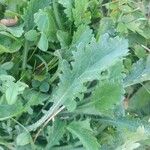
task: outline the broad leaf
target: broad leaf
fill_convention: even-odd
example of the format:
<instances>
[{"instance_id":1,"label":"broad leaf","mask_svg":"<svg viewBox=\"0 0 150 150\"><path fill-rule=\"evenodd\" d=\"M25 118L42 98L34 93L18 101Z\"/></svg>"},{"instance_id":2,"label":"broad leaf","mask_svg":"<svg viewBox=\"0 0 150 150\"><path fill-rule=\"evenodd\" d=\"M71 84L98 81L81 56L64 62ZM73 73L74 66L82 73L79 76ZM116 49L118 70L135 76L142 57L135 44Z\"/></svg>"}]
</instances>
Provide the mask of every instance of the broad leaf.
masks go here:
<instances>
[{"instance_id":1,"label":"broad leaf","mask_svg":"<svg viewBox=\"0 0 150 150\"><path fill-rule=\"evenodd\" d=\"M30 126L29 127L30 131L31 129L33 130L39 126L48 116L58 109L61 105L65 105L69 111L73 111L76 107L76 104L74 100L77 96L78 95L86 90L86 89L83 84L84 83L97 79L99 79L100 75L101 72L107 69L111 66L113 65L120 60L122 60L125 55L127 55L128 51L128 42L125 40L121 39L117 37L115 38L111 38L106 34L100 38L98 42L96 42L94 38L91 42L91 43L86 45L81 43L77 48L77 51L74 51L73 54L74 62L71 63L72 67L72 69L70 69L70 67L68 63L64 60L63 59L61 71L63 72L60 77L60 82L57 88L58 89L54 91L52 100L54 103L53 105L48 111L43 118L36 123Z\"/></svg>"},{"instance_id":2,"label":"broad leaf","mask_svg":"<svg viewBox=\"0 0 150 150\"><path fill-rule=\"evenodd\" d=\"M83 84L84 83L88 81L91 81L95 79L99 79L100 75L100 72L108 68L119 60L123 58L120 58L127 54L128 51L127 46L127 41L122 40L117 38L113 39L109 39L108 35L104 35L97 43L93 40L90 44L85 47L81 44L77 47L77 51L72 53L75 60L72 64L73 69L71 71L68 65L64 60L63 63L63 67L62 69L63 73L60 78L60 83L57 91L54 95L53 99L55 103L59 102L61 104L65 104L69 110L72 110L75 106L72 105L73 100L77 94L85 90Z\"/></svg>"}]
</instances>

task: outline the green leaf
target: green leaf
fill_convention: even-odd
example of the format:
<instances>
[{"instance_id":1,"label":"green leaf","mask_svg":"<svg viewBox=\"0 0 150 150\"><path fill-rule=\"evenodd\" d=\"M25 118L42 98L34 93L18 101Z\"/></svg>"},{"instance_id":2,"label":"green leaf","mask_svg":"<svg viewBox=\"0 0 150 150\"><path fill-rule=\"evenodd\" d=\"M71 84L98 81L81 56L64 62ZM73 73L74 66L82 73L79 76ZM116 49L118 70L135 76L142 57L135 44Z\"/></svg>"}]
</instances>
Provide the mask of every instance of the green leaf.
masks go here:
<instances>
[{"instance_id":1,"label":"green leaf","mask_svg":"<svg viewBox=\"0 0 150 150\"><path fill-rule=\"evenodd\" d=\"M22 42L16 39L13 39L13 37L10 37L9 34L8 34L5 32L0 32L0 39L1 37L0 44L0 54L5 53L12 53L16 52L21 48L22 44Z\"/></svg>"},{"instance_id":2,"label":"green leaf","mask_svg":"<svg viewBox=\"0 0 150 150\"><path fill-rule=\"evenodd\" d=\"M42 83L39 88L41 92L48 92L49 90L49 83L47 82L42 82Z\"/></svg>"},{"instance_id":3,"label":"green leaf","mask_svg":"<svg viewBox=\"0 0 150 150\"><path fill-rule=\"evenodd\" d=\"M13 27L7 27L3 25L0 25L0 31L6 31L10 33L15 37L21 37L24 31L23 29L23 25L21 25Z\"/></svg>"},{"instance_id":4,"label":"green leaf","mask_svg":"<svg viewBox=\"0 0 150 150\"><path fill-rule=\"evenodd\" d=\"M23 146L29 144L30 142L30 134L26 132L22 132L24 133L19 134L16 139L17 146L18 145Z\"/></svg>"},{"instance_id":5,"label":"green leaf","mask_svg":"<svg viewBox=\"0 0 150 150\"><path fill-rule=\"evenodd\" d=\"M14 63L12 62L6 62L2 64L1 67L2 68L6 70L9 70L13 67Z\"/></svg>"},{"instance_id":6,"label":"green leaf","mask_svg":"<svg viewBox=\"0 0 150 150\"><path fill-rule=\"evenodd\" d=\"M45 1L41 0L31 0L28 5L27 9L25 10L24 15L23 17L25 26L27 31L31 30L35 25L34 22L34 14L40 10L38 9L42 9L48 6L51 2L51 0L43 0Z\"/></svg>"},{"instance_id":7,"label":"green leaf","mask_svg":"<svg viewBox=\"0 0 150 150\"><path fill-rule=\"evenodd\" d=\"M74 33L72 43L73 46L77 46L81 43L86 45L86 44L90 42L93 37L92 30L86 25L81 25L76 29L78 30Z\"/></svg>"},{"instance_id":8,"label":"green leaf","mask_svg":"<svg viewBox=\"0 0 150 150\"><path fill-rule=\"evenodd\" d=\"M78 107L76 111L76 113L81 113L97 115L111 115L112 112L116 106L121 104L123 99L124 92L123 88L123 84L122 80L123 78L122 71L123 69L121 61L109 69L110 74L108 79L105 79L99 82L95 89L90 98L90 101L87 103Z\"/></svg>"},{"instance_id":9,"label":"green leaf","mask_svg":"<svg viewBox=\"0 0 150 150\"><path fill-rule=\"evenodd\" d=\"M57 144L58 144L59 141L63 136L65 132L65 124L66 126L65 122L61 121L57 119L54 121L54 123L52 127L49 126L47 129L47 133L48 133L47 139L48 143L46 147L46 150L48 150L53 146Z\"/></svg>"},{"instance_id":10,"label":"green leaf","mask_svg":"<svg viewBox=\"0 0 150 150\"><path fill-rule=\"evenodd\" d=\"M146 27L145 25L143 29L142 27L142 29L137 32L145 38L145 39L149 40L150 38L150 29L148 24Z\"/></svg>"},{"instance_id":11,"label":"green leaf","mask_svg":"<svg viewBox=\"0 0 150 150\"><path fill-rule=\"evenodd\" d=\"M18 116L17 115L22 113L23 111L23 106L21 102L19 100L18 102L12 105L0 104L0 120L5 120L14 116Z\"/></svg>"},{"instance_id":12,"label":"green leaf","mask_svg":"<svg viewBox=\"0 0 150 150\"><path fill-rule=\"evenodd\" d=\"M64 11L66 15L69 19L71 21L73 21L72 12L73 4L73 0L58 0L59 3L62 4L65 9Z\"/></svg>"},{"instance_id":13,"label":"green leaf","mask_svg":"<svg viewBox=\"0 0 150 150\"><path fill-rule=\"evenodd\" d=\"M34 20L37 26L39 31L46 33L48 31L49 27L49 17L47 12L43 10L39 10L34 16Z\"/></svg>"},{"instance_id":14,"label":"green leaf","mask_svg":"<svg viewBox=\"0 0 150 150\"><path fill-rule=\"evenodd\" d=\"M76 22L74 22L76 26L77 27L82 24L86 24L86 25L90 23L91 21L91 15L90 11L88 11L89 0L85 0L79 1L80 0L75 0L75 8L72 9L74 21Z\"/></svg>"},{"instance_id":15,"label":"green leaf","mask_svg":"<svg viewBox=\"0 0 150 150\"><path fill-rule=\"evenodd\" d=\"M141 83L141 82L150 80L150 67L149 69L150 61L150 56L149 56L145 59L141 59L134 64L133 65L133 66L130 73L128 74L124 81L124 85L125 87L139 83Z\"/></svg>"},{"instance_id":16,"label":"green leaf","mask_svg":"<svg viewBox=\"0 0 150 150\"><path fill-rule=\"evenodd\" d=\"M5 96L6 94L6 99L9 105L11 105L15 103L17 99L18 93L18 89L16 88L18 88L16 84L12 83L11 83L6 91Z\"/></svg>"},{"instance_id":17,"label":"green leaf","mask_svg":"<svg viewBox=\"0 0 150 150\"><path fill-rule=\"evenodd\" d=\"M69 47L69 46L71 42L71 41L69 33L59 30L57 32L57 37L60 43L61 47L61 48L65 48Z\"/></svg>"},{"instance_id":18,"label":"green leaf","mask_svg":"<svg viewBox=\"0 0 150 150\"><path fill-rule=\"evenodd\" d=\"M99 111L104 113L105 114L109 112L110 112L111 109L114 109L115 105L118 105L123 99L123 87L121 83L106 81L102 81L104 82L100 82L93 94L92 99L91 97L91 101L94 101L95 103L95 108ZM111 94L111 98L110 96Z\"/></svg>"},{"instance_id":19,"label":"green leaf","mask_svg":"<svg viewBox=\"0 0 150 150\"><path fill-rule=\"evenodd\" d=\"M147 114L147 116L150 112L149 105L150 107L150 100L149 98L150 94L149 90L150 92L150 83L148 83L142 86L142 87L138 89L136 93L132 96L130 100L129 99L128 110L131 111L136 112L136 113L140 114L144 113L142 114Z\"/></svg>"},{"instance_id":20,"label":"green leaf","mask_svg":"<svg viewBox=\"0 0 150 150\"><path fill-rule=\"evenodd\" d=\"M47 51L48 49L48 40L45 34L43 33L41 33L41 35L40 39L38 43L38 48L43 51Z\"/></svg>"},{"instance_id":21,"label":"green leaf","mask_svg":"<svg viewBox=\"0 0 150 150\"><path fill-rule=\"evenodd\" d=\"M43 105L44 102L50 98L50 95L49 94L45 94L40 92L38 92L34 90L29 89L25 89L25 90L22 96L23 96L23 98L27 101L24 107L25 112L27 110L32 106Z\"/></svg>"},{"instance_id":22,"label":"green leaf","mask_svg":"<svg viewBox=\"0 0 150 150\"><path fill-rule=\"evenodd\" d=\"M68 50L63 53L65 53L64 58L64 59L68 60L72 59L72 51L74 51L77 49L75 48L79 46L79 44L83 43L81 44L87 45L87 43L89 43L94 36L92 33L92 30L88 27L90 26L84 25L80 25L74 33L72 39L71 39L72 41ZM59 38L58 39L59 41Z\"/></svg>"},{"instance_id":23,"label":"green leaf","mask_svg":"<svg viewBox=\"0 0 150 150\"><path fill-rule=\"evenodd\" d=\"M57 28L56 23L55 21L53 12L51 7L48 7L43 10L39 10L34 16L34 22L35 22L37 26L39 31L45 34L48 40L54 42L52 41L56 41L57 40L56 36Z\"/></svg>"},{"instance_id":24,"label":"green leaf","mask_svg":"<svg viewBox=\"0 0 150 150\"><path fill-rule=\"evenodd\" d=\"M44 117L44 119L38 121L39 123L31 125L29 128L33 128L33 131L42 122L51 114L58 109L61 105L65 105L69 111L73 111L76 107L76 103L74 100L80 93L85 92L86 88L85 89L84 83L95 80L95 79L99 79L100 75L100 73L116 63L120 60L122 60L125 55L127 55L128 51L128 44L127 40L120 39L119 37L113 38L111 38L106 34L100 38L99 41L96 42L94 38L91 42L91 43L86 45L81 43L77 48L77 51L73 51L73 55L74 61L70 64L72 65L72 69L70 69L70 67L68 63L64 60L62 61L62 65L61 69L63 73L60 76L60 82L57 88L53 93L52 101L54 102L53 106L48 110Z\"/></svg>"},{"instance_id":25,"label":"green leaf","mask_svg":"<svg viewBox=\"0 0 150 150\"><path fill-rule=\"evenodd\" d=\"M121 33L128 33L128 30L125 24L121 22L119 23L118 23L117 27L117 31Z\"/></svg>"},{"instance_id":26,"label":"green leaf","mask_svg":"<svg viewBox=\"0 0 150 150\"><path fill-rule=\"evenodd\" d=\"M134 47L136 56L141 59L141 58L145 58L146 56L146 52L143 47L142 47L139 45L135 45Z\"/></svg>"},{"instance_id":27,"label":"green leaf","mask_svg":"<svg viewBox=\"0 0 150 150\"><path fill-rule=\"evenodd\" d=\"M29 31L24 34L26 35L24 35L27 40L30 41L36 41L39 35L37 31L35 30L29 30Z\"/></svg>"},{"instance_id":28,"label":"green leaf","mask_svg":"<svg viewBox=\"0 0 150 150\"><path fill-rule=\"evenodd\" d=\"M147 137L144 127L145 126L141 126L139 127L138 127L136 132L133 133L131 132L128 133L128 132L125 133L124 140L125 141L123 145L119 146L116 150L121 150L119 149L123 150L130 149L128 150L133 150L139 148L141 144L138 142L143 141L147 139L148 139L148 135Z\"/></svg>"},{"instance_id":29,"label":"green leaf","mask_svg":"<svg viewBox=\"0 0 150 150\"><path fill-rule=\"evenodd\" d=\"M17 96L20 94L22 94L25 88L28 87L27 85L21 82L14 83L12 82L7 83L9 84L9 86L6 91L5 93L6 97L6 99L9 105L10 105L14 104L17 100Z\"/></svg>"},{"instance_id":30,"label":"green leaf","mask_svg":"<svg viewBox=\"0 0 150 150\"><path fill-rule=\"evenodd\" d=\"M14 82L15 80L12 76L6 75L0 75L0 79L1 83L0 90L4 95L5 93L6 99L8 104L11 105L15 103L17 99L17 96L20 94L22 94L25 88L28 87L25 83L18 81L16 83Z\"/></svg>"},{"instance_id":31,"label":"green leaf","mask_svg":"<svg viewBox=\"0 0 150 150\"><path fill-rule=\"evenodd\" d=\"M113 118L99 118L98 120L100 124L105 124L103 125L109 126L111 125L116 127L120 130L122 130L132 132L136 132L136 131L139 126L143 126L145 130L145 133L148 135L150 135L150 127L147 119L146 121L144 120L142 120L138 118L135 118L128 116L124 117L118 118L111 119Z\"/></svg>"},{"instance_id":32,"label":"green leaf","mask_svg":"<svg viewBox=\"0 0 150 150\"><path fill-rule=\"evenodd\" d=\"M114 31L114 23L112 19L112 18L107 17L103 17L100 22L100 23L97 36L98 38L102 35L106 33L111 33L111 35Z\"/></svg>"},{"instance_id":33,"label":"green leaf","mask_svg":"<svg viewBox=\"0 0 150 150\"><path fill-rule=\"evenodd\" d=\"M95 149L93 150L98 150L100 149L100 145L97 141L97 140L94 136L91 130L90 130L85 127L87 122L85 121L81 122L79 121L77 122L73 122L70 124L69 125L67 128L72 134L79 138L79 140L82 142L83 146L87 149L85 150L90 150Z\"/></svg>"},{"instance_id":34,"label":"green leaf","mask_svg":"<svg viewBox=\"0 0 150 150\"><path fill-rule=\"evenodd\" d=\"M97 42L94 40L88 45L84 47L81 43L77 48L77 52L73 52L74 63L73 61L72 64L73 69L71 71L68 65L64 60L62 68L63 73L60 77L60 81L61 81L56 92L53 99L54 103L57 103L57 100L59 100L60 104L65 104L69 110L72 110L72 106L74 109L75 105L70 105L71 103L74 104L72 100L76 97L77 94L85 90L83 84L84 83L88 81L91 81L95 79L99 79L100 75L100 72L106 70L104 69L108 69L111 65L115 64L118 60L122 59L122 57L126 55L128 51L127 47L128 47L127 41L117 38L111 39L107 36L109 35L105 35Z\"/></svg>"}]
</instances>

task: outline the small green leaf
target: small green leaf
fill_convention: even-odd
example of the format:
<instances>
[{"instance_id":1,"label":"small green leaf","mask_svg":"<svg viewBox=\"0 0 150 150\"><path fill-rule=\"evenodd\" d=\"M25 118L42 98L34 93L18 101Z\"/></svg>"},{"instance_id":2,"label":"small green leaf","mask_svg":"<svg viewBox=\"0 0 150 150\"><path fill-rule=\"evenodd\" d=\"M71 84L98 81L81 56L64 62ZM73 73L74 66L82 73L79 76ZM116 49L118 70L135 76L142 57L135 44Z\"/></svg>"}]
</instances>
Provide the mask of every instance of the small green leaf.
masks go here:
<instances>
[{"instance_id":1,"label":"small green leaf","mask_svg":"<svg viewBox=\"0 0 150 150\"><path fill-rule=\"evenodd\" d=\"M24 32L23 27L23 25L18 25L20 26L12 27L7 28L7 31L11 33L13 36L17 37L21 37Z\"/></svg>"},{"instance_id":2,"label":"small green leaf","mask_svg":"<svg viewBox=\"0 0 150 150\"><path fill-rule=\"evenodd\" d=\"M48 82L42 82L42 83L39 88L41 92L48 92L49 88L49 86Z\"/></svg>"},{"instance_id":3,"label":"small green leaf","mask_svg":"<svg viewBox=\"0 0 150 150\"><path fill-rule=\"evenodd\" d=\"M36 80L32 80L32 87L34 88L38 88L40 85L41 84L40 81Z\"/></svg>"},{"instance_id":4,"label":"small green leaf","mask_svg":"<svg viewBox=\"0 0 150 150\"><path fill-rule=\"evenodd\" d=\"M6 91L5 96L6 94L6 99L9 105L11 105L15 103L17 99L18 93L18 89L16 88L19 88L15 85L17 84L11 83Z\"/></svg>"},{"instance_id":5,"label":"small green leaf","mask_svg":"<svg viewBox=\"0 0 150 150\"><path fill-rule=\"evenodd\" d=\"M11 34L4 31L1 31L0 34L0 40L1 38L0 43L0 54L3 53L13 53L17 51L21 48L22 44L22 42L23 41L19 40L13 36Z\"/></svg>"},{"instance_id":6,"label":"small green leaf","mask_svg":"<svg viewBox=\"0 0 150 150\"><path fill-rule=\"evenodd\" d=\"M150 56L148 56L148 57L144 59L145 58L143 58L139 60L135 63L134 63L130 72L127 76L124 81L124 85L125 87L139 83L146 81L149 81L150 79L150 67L149 69L150 61Z\"/></svg>"},{"instance_id":7,"label":"small green leaf","mask_svg":"<svg viewBox=\"0 0 150 150\"><path fill-rule=\"evenodd\" d=\"M17 96L20 94L22 94L25 88L28 87L25 83L18 81L15 83L15 79L11 76L7 75L0 75L1 86L0 89L3 94L5 94L6 99L8 104L11 105L15 103L17 99Z\"/></svg>"},{"instance_id":8,"label":"small green leaf","mask_svg":"<svg viewBox=\"0 0 150 150\"><path fill-rule=\"evenodd\" d=\"M128 106L128 110L136 112L137 114L140 113L147 114L147 116L150 112L149 105L150 107L150 97L149 99L150 93L149 94L150 88L150 83L147 83L142 86L142 87L138 89L136 93L130 98Z\"/></svg>"},{"instance_id":9,"label":"small green leaf","mask_svg":"<svg viewBox=\"0 0 150 150\"><path fill-rule=\"evenodd\" d=\"M48 31L49 27L49 17L47 12L42 10L39 10L39 12L37 12L34 16L35 19L34 20L38 27L38 30L45 33Z\"/></svg>"},{"instance_id":10,"label":"small green leaf","mask_svg":"<svg viewBox=\"0 0 150 150\"><path fill-rule=\"evenodd\" d=\"M48 133L47 139L48 143L46 147L46 150L48 150L54 145L58 144L59 140L61 139L65 132L65 122L62 121L57 119L58 120L55 120L53 125L51 128L50 125L47 129L47 135Z\"/></svg>"},{"instance_id":11,"label":"small green leaf","mask_svg":"<svg viewBox=\"0 0 150 150\"><path fill-rule=\"evenodd\" d=\"M6 62L2 64L1 67L6 70L9 70L13 67L14 63L12 62Z\"/></svg>"},{"instance_id":12,"label":"small green leaf","mask_svg":"<svg viewBox=\"0 0 150 150\"><path fill-rule=\"evenodd\" d=\"M73 20L72 15L73 1L74 0L59 0L58 2L63 5L63 7L66 9L64 11L65 13L69 19L70 20L72 21Z\"/></svg>"},{"instance_id":13,"label":"small green leaf","mask_svg":"<svg viewBox=\"0 0 150 150\"><path fill-rule=\"evenodd\" d=\"M146 52L144 48L139 45L135 45L134 47L136 56L141 59L142 58L146 57Z\"/></svg>"},{"instance_id":14,"label":"small green leaf","mask_svg":"<svg viewBox=\"0 0 150 150\"><path fill-rule=\"evenodd\" d=\"M72 122L67 128L72 134L79 138L83 145L86 149L87 150L98 150L100 149L100 145L97 141L97 140L94 136L91 130L90 130L85 127L87 122L85 121L86 122L82 121L84 122Z\"/></svg>"},{"instance_id":15,"label":"small green leaf","mask_svg":"<svg viewBox=\"0 0 150 150\"><path fill-rule=\"evenodd\" d=\"M90 11L88 11L89 0L85 0L79 1L80 0L75 0L75 8L72 9L73 14L74 22L77 27L82 24L86 24L86 25L90 23L91 21L91 15Z\"/></svg>"},{"instance_id":16,"label":"small green leaf","mask_svg":"<svg viewBox=\"0 0 150 150\"><path fill-rule=\"evenodd\" d=\"M122 79L123 79L122 70L123 67L122 62L120 62L116 64L109 69L110 74L108 79L106 78L99 82L92 94L89 102L85 104L78 107L76 111L77 113L92 114L99 115L112 116L112 113L115 107L115 106L120 105L123 99L124 92L123 88L123 84ZM101 80L101 77L100 78Z\"/></svg>"},{"instance_id":17,"label":"small green leaf","mask_svg":"<svg viewBox=\"0 0 150 150\"><path fill-rule=\"evenodd\" d=\"M117 27L117 31L121 33L128 33L128 30L125 24L121 22L119 23L118 23Z\"/></svg>"},{"instance_id":18,"label":"small green leaf","mask_svg":"<svg viewBox=\"0 0 150 150\"><path fill-rule=\"evenodd\" d=\"M45 34L48 40L48 41L52 41L53 42L57 40L56 33L57 33L57 29L56 22L55 22L53 9L50 7L48 7L42 10L39 10L34 16L34 20L38 28L38 29L40 32Z\"/></svg>"},{"instance_id":19,"label":"small green leaf","mask_svg":"<svg viewBox=\"0 0 150 150\"><path fill-rule=\"evenodd\" d=\"M23 146L29 144L30 142L30 134L26 132L22 132L24 133L19 134L16 139L17 146L18 145Z\"/></svg>"},{"instance_id":20,"label":"small green leaf","mask_svg":"<svg viewBox=\"0 0 150 150\"><path fill-rule=\"evenodd\" d=\"M105 17L101 19L98 31L97 38L98 38L102 35L106 33L110 33L113 34L114 32L114 23L112 19L113 18Z\"/></svg>"},{"instance_id":21,"label":"small green leaf","mask_svg":"<svg viewBox=\"0 0 150 150\"><path fill-rule=\"evenodd\" d=\"M49 94L45 94L40 92L38 92L34 90L29 89L25 89L25 90L22 96L23 96L24 100L26 100L27 103L26 104L24 108L25 112L27 110L32 106L43 105L43 101L44 102L50 98L50 95Z\"/></svg>"},{"instance_id":22,"label":"small green leaf","mask_svg":"<svg viewBox=\"0 0 150 150\"><path fill-rule=\"evenodd\" d=\"M1 104L0 107L0 120L4 120L12 117L22 113L24 109L22 104L19 100L18 102L12 105ZM0 100L2 100L2 96L1 99Z\"/></svg>"},{"instance_id":23,"label":"small green leaf","mask_svg":"<svg viewBox=\"0 0 150 150\"><path fill-rule=\"evenodd\" d=\"M42 9L48 6L51 2L51 0L43 0L45 1L41 0L31 0L28 5L27 9L26 9L24 14L23 17L25 26L27 31L31 30L35 26L34 21L34 14L40 10L38 9Z\"/></svg>"},{"instance_id":24,"label":"small green leaf","mask_svg":"<svg viewBox=\"0 0 150 150\"><path fill-rule=\"evenodd\" d=\"M40 39L38 43L38 48L43 51L47 51L48 47L48 40L45 34L43 33L41 33L41 35Z\"/></svg>"},{"instance_id":25,"label":"small green leaf","mask_svg":"<svg viewBox=\"0 0 150 150\"><path fill-rule=\"evenodd\" d=\"M85 45L90 42L93 37L92 30L86 25L80 25L77 29L76 33L75 31L74 33L72 43L73 47L74 47L80 44L81 43L85 44Z\"/></svg>"},{"instance_id":26,"label":"small green leaf","mask_svg":"<svg viewBox=\"0 0 150 150\"><path fill-rule=\"evenodd\" d=\"M36 30L29 30L29 31L25 33L25 38L29 41L36 41L39 35Z\"/></svg>"},{"instance_id":27,"label":"small green leaf","mask_svg":"<svg viewBox=\"0 0 150 150\"><path fill-rule=\"evenodd\" d=\"M7 27L3 25L0 24L0 31L5 31L12 34L14 37L21 37L24 31L23 29L23 25L21 25L13 27Z\"/></svg>"},{"instance_id":28,"label":"small green leaf","mask_svg":"<svg viewBox=\"0 0 150 150\"><path fill-rule=\"evenodd\" d=\"M63 48L67 48L69 45L71 41L70 42L70 37L68 33L60 30L58 30L57 33L57 37L60 43L62 49Z\"/></svg>"}]
</instances>

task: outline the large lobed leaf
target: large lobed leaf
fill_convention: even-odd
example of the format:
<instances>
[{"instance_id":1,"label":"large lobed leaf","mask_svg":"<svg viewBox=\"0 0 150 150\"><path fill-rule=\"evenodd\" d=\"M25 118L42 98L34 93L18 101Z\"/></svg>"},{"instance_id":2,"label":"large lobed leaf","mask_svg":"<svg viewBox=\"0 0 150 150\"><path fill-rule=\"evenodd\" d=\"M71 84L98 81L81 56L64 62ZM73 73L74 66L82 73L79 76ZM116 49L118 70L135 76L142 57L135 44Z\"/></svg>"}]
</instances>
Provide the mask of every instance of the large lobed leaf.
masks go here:
<instances>
[{"instance_id":1,"label":"large lobed leaf","mask_svg":"<svg viewBox=\"0 0 150 150\"><path fill-rule=\"evenodd\" d=\"M107 69L123 58L128 52L128 44L127 40L121 39L118 37L114 38L110 38L108 34L105 34L96 42L94 38L93 39L90 43L86 45L81 43L77 46L77 50L73 52L73 56L74 60L71 64L72 65L72 69L70 69L70 67L68 63L64 60L62 62L62 67L61 69L63 73L61 74L60 78L60 82L56 90L54 90L52 101L54 102L53 106L49 109L45 115L37 122L29 127L29 130L33 130L35 129L45 121L48 117L62 105L65 105L69 111L73 111L76 107L76 103L74 100L79 94L85 91L85 87L84 87L83 83L97 79L98 81L101 72Z\"/></svg>"},{"instance_id":2,"label":"large lobed leaf","mask_svg":"<svg viewBox=\"0 0 150 150\"><path fill-rule=\"evenodd\" d=\"M127 55L128 49L128 45L126 40L119 39L118 37L117 37L113 39L111 38L106 34L97 42L93 39L91 43L84 47L82 43L77 47L77 51L74 51L73 54L74 62L72 62L72 70L70 70L69 66L66 61L63 61L63 65L62 70L63 74L60 77L60 83L56 92L53 97L54 105L58 103L63 104L65 104L69 110L71 110L75 108L73 99L77 96L78 93L83 92L84 92L84 88L83 83L97 79L99 79L100 74L103 70L107 69L112 65L116 63L119 60L123 58L123 56Z\"/></svg>"}]
</instances>

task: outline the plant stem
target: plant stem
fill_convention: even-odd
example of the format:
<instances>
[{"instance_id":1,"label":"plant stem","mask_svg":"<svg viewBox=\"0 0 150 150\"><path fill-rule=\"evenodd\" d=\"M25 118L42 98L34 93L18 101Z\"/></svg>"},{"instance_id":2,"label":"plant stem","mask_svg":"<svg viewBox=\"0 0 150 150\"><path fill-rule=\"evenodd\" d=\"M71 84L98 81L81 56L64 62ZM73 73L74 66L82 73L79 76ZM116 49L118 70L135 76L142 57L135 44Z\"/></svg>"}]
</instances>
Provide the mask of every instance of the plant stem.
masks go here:
<instances>
[{"instance_id":1,"label":"plant stem","mask_svg":"<svg viewBox=\"0 0 150 150\"><path fill-rule=\"evenodd\" d=\"M28 60L27 56L28 58L29 45L27 40L25 40L24 48L23 55L22 69L23 72L26 68L27 64L27 58Z\"/></svg>"},{"instance_id":2,"label":"plant stem","mask_svg":"<svg viewBox=\"0 0 150 150\"><path fill-rule=\"evenodd\" d=\"M60 102L59 102L55 104L46 112L46 113L43 117L33 124L27 127L28 131L34 131L39 127L49 118L51 118L52 115L58 110L60 106Z\"/></svg>"},{"instance_id":3,"label":"plant stem","mask_svg":"<svg viewBox=\"0 0 150 150\"><path fill-rule=\"evenodd\" d=\"M60 107L52 116L51 114L51 117L47 119L43 125L38 131L34 139L34 143L35 142L40 133L49 122L59 113L66 107L64 106Z\"/></svg>"}]
</instances>

